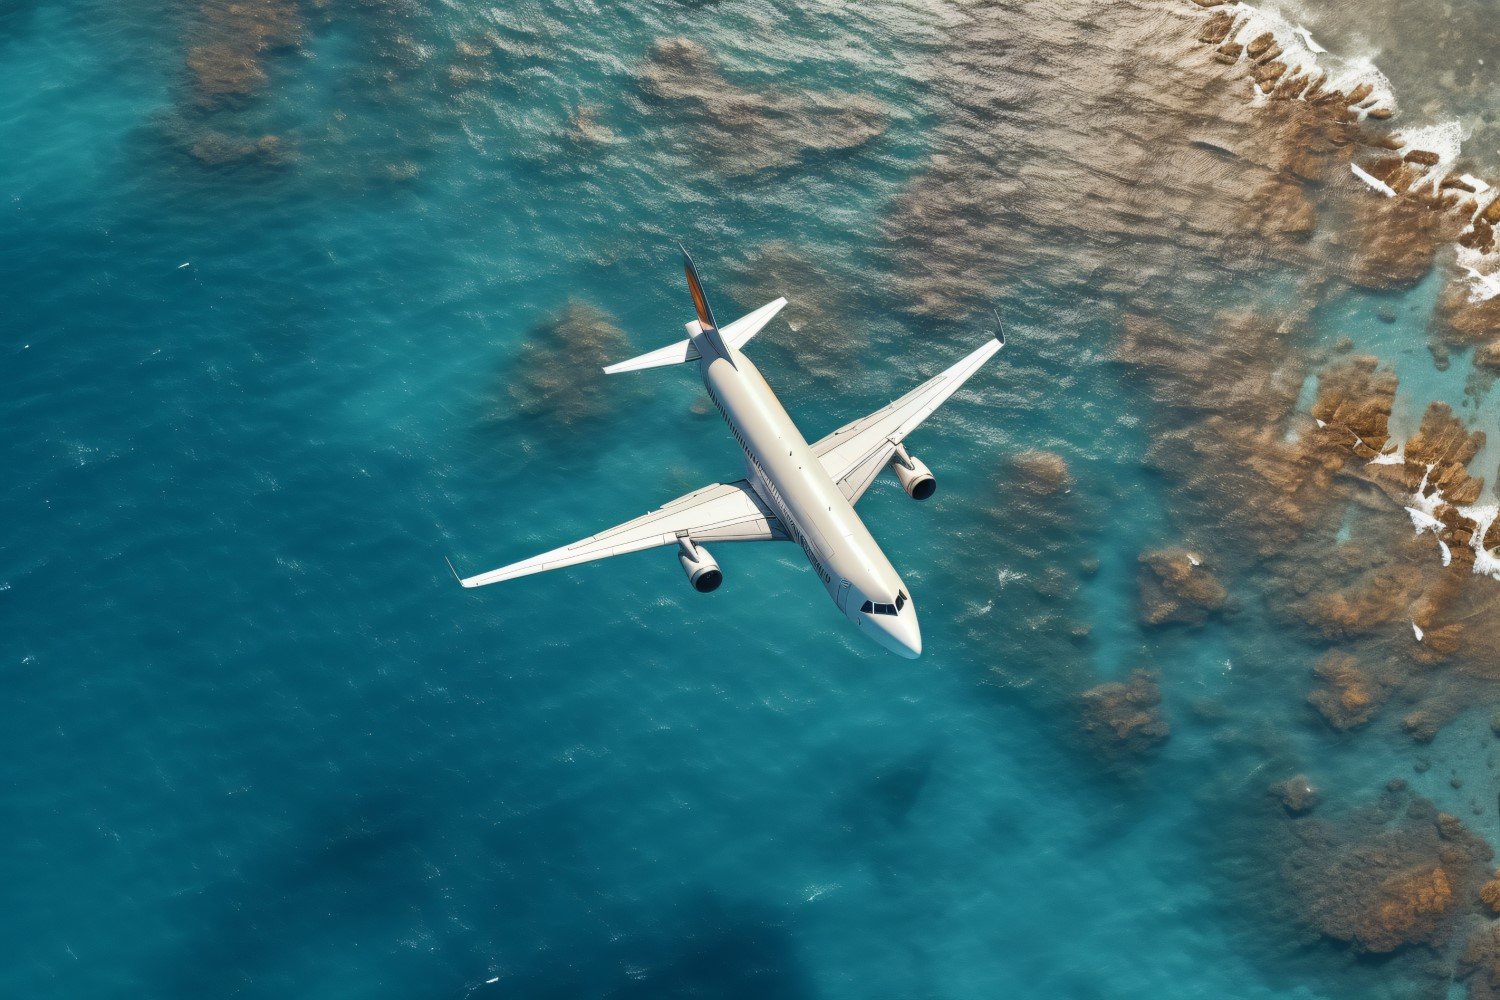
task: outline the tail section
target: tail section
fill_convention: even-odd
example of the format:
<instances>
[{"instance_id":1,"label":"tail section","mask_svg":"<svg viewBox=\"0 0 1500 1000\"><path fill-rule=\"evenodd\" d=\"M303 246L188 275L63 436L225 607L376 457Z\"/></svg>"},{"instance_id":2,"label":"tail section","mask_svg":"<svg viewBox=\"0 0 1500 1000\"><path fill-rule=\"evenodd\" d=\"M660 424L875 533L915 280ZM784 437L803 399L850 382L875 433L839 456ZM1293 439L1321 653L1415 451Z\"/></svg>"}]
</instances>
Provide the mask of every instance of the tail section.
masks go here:
<instances>
[{"instance_id":1,"label":"tail section","mask_svg":"<svg viewBox=\"0 0 1500 1000\"><path fill-rule=\"evenodd\" d=\"M731 354L722 337L696 271L694 263L684 246L678 243L683 256L685 273L692 298L696 309L700 335L710 343L715 352L733 363Z\"/></svg>"},{"instance_id":2,"label":"tail section","mask_svg":"<svg viewBox=\"0 0 1500 1000\"><path fill-rule=\"evenodd\" d=\"M604 368L606 375L677 364L700 359L706 350L732 361L731 347L738 350L763 329L786 304L786 298L779 298L729 324L721 331L718 327L690 255L679 244L684 260L684 268L698 321L688 324L688 339Z\"/></svg>"}]
</instances>

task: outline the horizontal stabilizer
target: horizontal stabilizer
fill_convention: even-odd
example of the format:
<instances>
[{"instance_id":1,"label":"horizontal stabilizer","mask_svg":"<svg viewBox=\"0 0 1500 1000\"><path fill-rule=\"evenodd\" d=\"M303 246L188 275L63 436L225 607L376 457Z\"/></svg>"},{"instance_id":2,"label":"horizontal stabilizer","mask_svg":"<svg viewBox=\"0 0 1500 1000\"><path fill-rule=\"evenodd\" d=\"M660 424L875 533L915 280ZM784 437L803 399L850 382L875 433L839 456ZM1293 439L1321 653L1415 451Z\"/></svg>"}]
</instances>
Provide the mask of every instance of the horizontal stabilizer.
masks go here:
<instances>
[{"instance_id":1,"label":"horizontal stabilizer","mask_svg":"<svg viewBox=\"0 0 1500 1000\"><path fill-rule=\"evenodd\" d=\"M604 368L606 375L666 366L696 360L701 356L690 340L683 340L671 345Z\"/></svg>"},{"instance_id":2,"label":"horizontal stabilizer","mask_svg":"<svg viewBox=\"0 0 1500 1000\"><path fill-rule=\"evenodd\" d=\"M690 338L602 369L606 375L666 366L698 360L701 354ZM726 325L720 333L724 341L736 350L740 349L762 330L781 310L787 303L786 298L779 298ZM701 322L688 324L690 333L696 334L702 330Z\"/></svg>"},{"instance_id":3,"label":"horizontal stabilizer","mask_svg":"<svg viewBox=\"0 0 1500 1000\"><path fill-rule=\"evenodd\" d=\"M721 332L723 339L736 350L740 349L762 330L780 311L788 303L784 297L779 298L728 324Z\"/></svg>"}]
</instances>

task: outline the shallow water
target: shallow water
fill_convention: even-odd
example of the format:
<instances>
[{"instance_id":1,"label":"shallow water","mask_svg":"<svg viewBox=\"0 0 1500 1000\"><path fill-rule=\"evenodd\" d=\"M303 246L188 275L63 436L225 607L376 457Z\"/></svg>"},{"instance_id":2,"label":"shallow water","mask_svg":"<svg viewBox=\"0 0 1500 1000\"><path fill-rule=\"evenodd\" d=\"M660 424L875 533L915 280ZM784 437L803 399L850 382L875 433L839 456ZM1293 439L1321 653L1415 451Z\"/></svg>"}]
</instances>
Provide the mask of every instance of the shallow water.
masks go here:
<instances>
[{"instance_id":1,"label":"shallow water","mask_svg":"<svg viewBox=\"0 0 1500 1000\"><path fill-rule=\"evenodd\" d=\"M739 469L723 426L690 410L700 391L682 371L579 378L591 405L577 423L516 412L512 383L575 375L538 368L521 344L575 298L605 311L639 351L675 338L687 313L671 239L690 244L722 313L745 309L767 260L794 271L803 295L751 350L811 438L886 402L988 335L983 311L935 317L912 307L908 249L891 249L893 206L952 142L953 103L940 83L956 9L913 3L792 7L761 2L422 6L395 1L307 6L298 43L263 52L264 86L205 108L184 63L203 30L197 5L22 4L0 12L0 178L9 211L0 269L6 313L0 617L3 685L0 995L76 997L300 996L1319 997L1412 995L1409 963L1373 963L1289 927L1250 868L1270 782L1303 770L1334 808L1366 801L1397 775L1496 844L1493 738L1482 706L1418 749L1390 718L1355 734L1334 735L1304 703L1317 648L1284 632L1247 589L1238 613L1194 630L1147 630L1137 622L1137 555L1160 544L1219 545L1148 454L1155 413L1109 346L1130 291L1110 284L1087 300L1043 271L977 273L975 287L1005 289L1010 347L911 442L943 484L924 506L882 481L860 507L920 605L927 654L914 663L889 657L842 624L794 548L721 546L726 586L703 598L660 551L471 593L454 587L442 556L473 572L595 531ZM1472 427L1493 426L1494 402L1466 398L1467 356L1438 374L1422 339L1436 279L1403 293L1332 293L1311 318L1313 344L1348 336L1402 376L1397 426L1446 398ZM786 159L748 175L725 169L737 131L648 95L637 78L659 37L696 39L737 87L786 102L761 123ZM1145 665L1158 671L1173 736L1154 756L1113 761L1080 738L1076 694ZM809 134L833 120L796 103L806 94L861 95L882 107L882 134L850 148L827 148ZM1065 457L1072 488L1041 499L1017 489L1010 459L1031 448ZM1215 304L1285 302L1286 278L1267 267L1202 291ZM208 134L281 137L280 154L209 164L190 152ZM1087 273L1097 248L1061 238L1054 252ZM1441 88L1420 98L1461 116L1474 109ZM1374 316L1394 296L1398 323Z\"/></svg>"}]
</instances>

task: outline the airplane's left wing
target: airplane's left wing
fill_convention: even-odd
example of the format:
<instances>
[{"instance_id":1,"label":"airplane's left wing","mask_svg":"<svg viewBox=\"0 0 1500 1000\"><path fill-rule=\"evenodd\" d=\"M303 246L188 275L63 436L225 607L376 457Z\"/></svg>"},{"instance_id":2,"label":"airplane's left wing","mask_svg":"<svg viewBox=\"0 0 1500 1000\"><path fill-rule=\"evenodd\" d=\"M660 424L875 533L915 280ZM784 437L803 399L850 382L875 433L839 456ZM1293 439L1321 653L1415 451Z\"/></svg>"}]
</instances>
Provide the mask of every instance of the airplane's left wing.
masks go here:
<instances>
[{"instance_id":1,"label":"airplane's left wing","mask_svg":"<svg viewBox=\"0 0 1500 1000\"><path fill-rule=\"evenodd\" d=\"M964 359L887 406L842 427L815 443L812 448L827 472L851 503L857 502L891 458L899 444L1004 346L1003 334L995 337Z\"/></svg>"},{"instance_id":2,"label":"airplane's left wing","mask_svg":"<svg viewBox=\"0 0 1500 1000\"><path fill-rule=\"evenodd\" d=\"M684 535L696 542L719 541L766 541L787 539L786 532L745 480L701 488L638 518L561 548L482 574L458 579L464 587L471 588L659 546L671 545Z\"/></svg>"}]
</instances>

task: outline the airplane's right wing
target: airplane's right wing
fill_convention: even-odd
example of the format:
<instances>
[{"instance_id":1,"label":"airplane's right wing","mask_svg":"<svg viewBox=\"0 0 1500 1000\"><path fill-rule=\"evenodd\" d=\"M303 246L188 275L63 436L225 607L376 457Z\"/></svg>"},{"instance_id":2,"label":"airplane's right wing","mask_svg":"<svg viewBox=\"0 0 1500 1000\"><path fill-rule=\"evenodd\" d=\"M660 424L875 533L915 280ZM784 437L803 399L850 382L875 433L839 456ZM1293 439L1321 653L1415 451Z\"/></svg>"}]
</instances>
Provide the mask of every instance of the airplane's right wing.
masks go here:
<instances>
[{"instance_id":1,"label":"airplane's right wing","mask_svg":"<svg viewBox=\"0 0 1500 1000\"><path fill-rule=\"evenodd\" d=\"M675 544L684 534L695 542L784 540L788 537L779 521L744 480L701 488L638 518L572 544L479 575L458 579L464 587L471 588L650 548Z\"/></svg>"},{"instance_id":2,"label":"airplane's right wing","mask_svg":"<svg viewBox=\"0 0 1500 1000\"><path fill-rule=\"evenodd\" d=\"M899 444L959 388L986 362L1005 345L1003 337L999 334L959 362L885 407L842 427L815 443L812 448L827 472L851 503L857 502L888 462Z\"/></svg>"}]
</instances>

